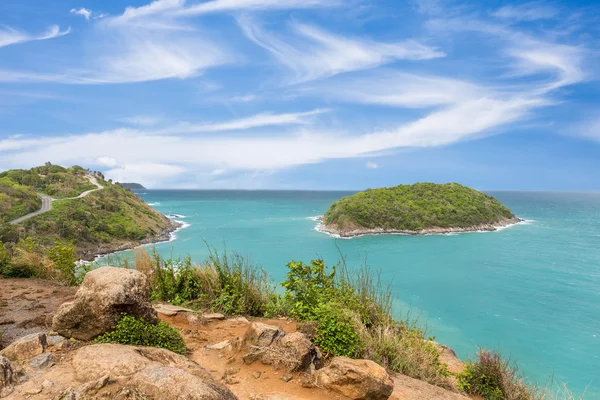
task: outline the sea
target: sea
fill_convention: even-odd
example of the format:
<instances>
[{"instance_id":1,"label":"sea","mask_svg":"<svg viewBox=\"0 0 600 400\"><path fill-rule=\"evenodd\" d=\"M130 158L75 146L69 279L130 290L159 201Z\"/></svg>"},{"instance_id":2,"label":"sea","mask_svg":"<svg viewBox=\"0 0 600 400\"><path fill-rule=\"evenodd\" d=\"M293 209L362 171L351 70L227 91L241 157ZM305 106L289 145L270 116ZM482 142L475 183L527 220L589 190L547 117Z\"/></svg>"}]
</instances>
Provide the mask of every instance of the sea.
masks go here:
<instances>
[{"instance_id":1,"label":"sea","mask_svg":"<svg viewBox=\"0 0 600 400\"><path fill-rule=\"evenodd\" d=\"M479 347L495 349L518 363L520 369L530 380L543 386L567 384L572 391L589 399L600 399L600 193L487 191L510 209L525 222L497 231L425 236L379 235L340 239L319 231L316 217L324 214L332 202L353 192L323 191L244 191L144 190L135 192L155 209L184 223L184 227L175 233L171 241L154 245L161 255L174 258L190 256L194 261L201 262L209 256L207 244L243 255L264 268L276 283L285 280L287 262L323 258L328 265L335 265L343 255L349 268L357 268L363 263L380 272L382 280L392 288L396 313L418 318L435 340L452 347L463 360L473 359Z\"/></svg>"}]
</instances>

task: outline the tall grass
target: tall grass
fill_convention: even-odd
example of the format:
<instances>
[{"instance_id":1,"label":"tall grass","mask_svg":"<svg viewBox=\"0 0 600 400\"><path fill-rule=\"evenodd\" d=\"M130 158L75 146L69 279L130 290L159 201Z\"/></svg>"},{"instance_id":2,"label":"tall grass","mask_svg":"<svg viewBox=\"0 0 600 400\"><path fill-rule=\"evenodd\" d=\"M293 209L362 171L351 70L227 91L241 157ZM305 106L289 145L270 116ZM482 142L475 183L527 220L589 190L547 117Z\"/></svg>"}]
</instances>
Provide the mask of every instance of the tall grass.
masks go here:
<instances>
[{"instance_id":1,"label":"tall grass","mask_svg":"<svg viewBox=\"0 0 600 400\"><path fill-rule=\"evenodd\" d=\"M149 280L153 299L163 301L167 301L177 304L183 304L193 307L231 314L240 314L252 316L263 316L267 308L267 304L274 289L265 271L237 253L219 252L214 247L209 247L209 259L202 264L194 265L189 257L182 259L164 259L154 250L151 255L143 248L135 249L133 263L136 269L146 275Z\"/></svg>"}]
</instances>

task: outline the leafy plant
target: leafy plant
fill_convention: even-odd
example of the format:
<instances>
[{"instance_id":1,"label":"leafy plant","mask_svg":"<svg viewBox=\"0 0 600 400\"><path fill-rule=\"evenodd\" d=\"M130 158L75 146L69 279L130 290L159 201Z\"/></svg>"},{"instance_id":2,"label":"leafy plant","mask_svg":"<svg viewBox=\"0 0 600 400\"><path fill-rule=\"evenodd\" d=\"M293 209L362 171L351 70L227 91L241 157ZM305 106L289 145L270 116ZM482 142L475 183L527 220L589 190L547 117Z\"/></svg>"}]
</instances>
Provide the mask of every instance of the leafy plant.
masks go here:
<instances>
[{"instance_id":1,"label":"leafy plant","mask_svg":"<svg viewBox=\"0 0 600 400\"><path fill-rule=\"evenodd\" d=\"M178 331L166 323L161 321L156 324L149 323L145 321L123 313L121 318L112 331L97 337L93 342L96 343L113 343L131 345L157 347L164 348L180 354L185 353L186 349L185 343Z\"/></svg>"}]
</instances>

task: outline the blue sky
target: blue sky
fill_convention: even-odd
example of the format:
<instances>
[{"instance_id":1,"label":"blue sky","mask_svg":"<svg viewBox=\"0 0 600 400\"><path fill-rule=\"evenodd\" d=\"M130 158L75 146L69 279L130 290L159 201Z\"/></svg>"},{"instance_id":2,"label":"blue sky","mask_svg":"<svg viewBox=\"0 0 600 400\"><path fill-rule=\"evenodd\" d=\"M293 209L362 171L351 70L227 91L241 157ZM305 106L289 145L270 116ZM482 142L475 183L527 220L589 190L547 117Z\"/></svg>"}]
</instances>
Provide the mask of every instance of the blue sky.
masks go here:
<instances>
[{"instance_id":1,"label":"blue sky","mask_svg":"<svg viewBox=\"0 0 600 400\"><path fill-rule=\"evenodd\" d=\"M151 187L281 189L358 189L424 181L456 181L482 189L555 190L600 190L600 5L595 1L534 2L415 0L156 0L3 0L0 4L0 170L35 166L48 161L62 165L77 164L101 171L117 181L137 181Z\"/></svg>"}]
</instances>

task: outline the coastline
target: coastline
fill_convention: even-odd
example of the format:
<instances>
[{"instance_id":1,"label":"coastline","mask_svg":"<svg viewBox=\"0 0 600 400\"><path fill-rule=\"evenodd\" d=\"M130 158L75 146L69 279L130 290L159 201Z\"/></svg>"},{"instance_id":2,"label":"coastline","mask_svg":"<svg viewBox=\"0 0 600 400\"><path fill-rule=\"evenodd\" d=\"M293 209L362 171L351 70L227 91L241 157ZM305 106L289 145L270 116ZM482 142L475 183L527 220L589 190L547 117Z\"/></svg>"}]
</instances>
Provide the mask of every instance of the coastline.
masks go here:
<instances>
[{"instance_id":1,"label":"coastline","mask_svg":"<svg viewBox=\"0 0 600 400\"><path fill-rule=\"evenodd\" d=\"M436 227L426 228L418 231L410 230L401 230L378 228L358 228L350 230L341 230L335 227L330 226L323 224L323 215L315 218L319 223L315 230L340 238L350 238L369 235L391 234L416 236L442 234L478 232L490 232L495 231L524 222L526 220L516 217L504 219L493 224L484 224L468 227L449 227L451 228Z\"/></svg>"},{"instance_id":2,"label":"coastline","mask_svg":"<svg viewBox=\"0 0 600 400\"><path fill-rule=\"evenodd\" d=\"M169 225L165 228L156 234L148 237L139 241L131 241L102 245L83 252L80 261L91 262L98 260L100 258L123 251L135 249L140 246L168 242L173 240L173 235L179 230L187 225L183 222L169 219Z\"/></svg>"}]
</instances>

